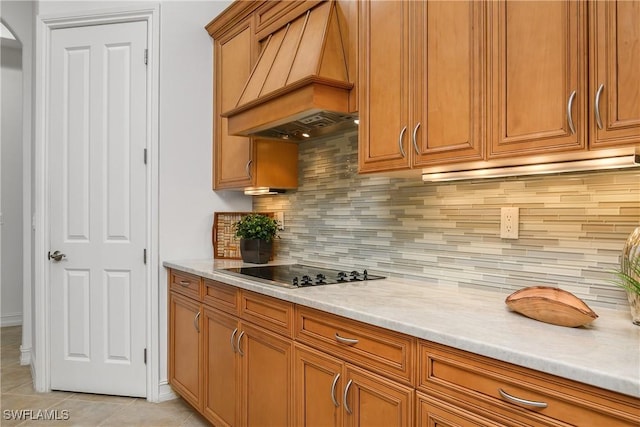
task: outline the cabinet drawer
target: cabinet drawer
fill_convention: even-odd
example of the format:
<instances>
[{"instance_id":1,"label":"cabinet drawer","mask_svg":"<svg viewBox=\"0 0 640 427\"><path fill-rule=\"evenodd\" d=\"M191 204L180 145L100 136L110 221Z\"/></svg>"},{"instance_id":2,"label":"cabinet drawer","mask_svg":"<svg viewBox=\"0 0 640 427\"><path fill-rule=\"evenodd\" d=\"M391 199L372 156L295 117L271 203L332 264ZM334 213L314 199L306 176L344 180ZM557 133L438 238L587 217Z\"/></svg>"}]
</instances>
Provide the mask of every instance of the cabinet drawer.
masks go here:
<instances>
[{"instance_id":1,"label":"cabinet drawer","mask_svg":"<svg viewBox=\"0 0 640 427\"><path fill-rule=\"evenodd\" d=\"M196 300L200 300L200 293L201 277L191 274L171 269L170 272L169 282L170 290L180 293Z\"/></svg>"},{"instance_id":2,"label":"cabinet drawer","mask_svg":"<svg viewBox=\"0 0 640 427\"><path fill-rule=\"evenodd\" d=\"M295 336L296 340L338 356L352 363L381 374L406 384L414 385L415 339L405 335L359 322L304 307L297 306Z\"/></svg>"},{"instance_id":3,"label":"cabinet drawer","mask_svg":"<svg viewBox=\"0 0 640 427\"><path fill-rule=\"evenodd\" d=\"M240 291L235 287L209 279L204 279L204 283L203 302L212 307L236 316L239 315L240 299Z\"/></svg>"},{"instance_id":4,"label":"cabinet drawer","mask_svg":"<svg viewBox=\"0 0 640 427\"><path fill-rule=\"evenodd\" d=\"M465 408L475 408L476 412L486 416L504 416L514 421L513 426L522 423L537 425L557 425L559 421L574 425L596 425L637 426L640 412L640 399L604 390L591 386L444 346L424 341L418 343L419 365L418 389L430 395L435 395L442 399L456 402L465 401ZM522 399L531 403L516 403L513 398ZM509 394L511 398L501 393Z\"/></svg>"},{"instance_id":5,"label":"cabinet drawer","mask_svg":"<svg viewBox=\"0 0 640 427\"><path fill-rule=\"evenodd\" d=\"M252 292L242 290L240 294L240 317L264 328L290 338L293 338L293 321L294 309L292 303Z\"/></svg>"}]
</instances>

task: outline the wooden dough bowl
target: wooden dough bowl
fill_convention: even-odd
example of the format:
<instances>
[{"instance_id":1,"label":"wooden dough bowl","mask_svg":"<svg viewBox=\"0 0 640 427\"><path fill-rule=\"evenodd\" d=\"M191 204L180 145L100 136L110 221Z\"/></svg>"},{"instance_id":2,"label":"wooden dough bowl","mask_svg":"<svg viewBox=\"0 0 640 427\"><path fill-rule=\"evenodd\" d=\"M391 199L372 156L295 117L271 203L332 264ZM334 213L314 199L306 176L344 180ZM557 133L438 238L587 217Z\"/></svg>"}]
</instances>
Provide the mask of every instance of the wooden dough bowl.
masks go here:
<instances>
[{"instance_id":1,"label":"wooden dough bowl","mask_svg":"<svg viewBox=\"0 0 640 427\"><path fill-rule=\"evenodd\" d=\"M533 319L556 325L571 327L575 327L585 325L595 320L598 316L589 306L580 299L571 293L558 288L541 286L526 287L513 293L506 298L505 302L510 309Z\"/></svg>"}]
</instances>

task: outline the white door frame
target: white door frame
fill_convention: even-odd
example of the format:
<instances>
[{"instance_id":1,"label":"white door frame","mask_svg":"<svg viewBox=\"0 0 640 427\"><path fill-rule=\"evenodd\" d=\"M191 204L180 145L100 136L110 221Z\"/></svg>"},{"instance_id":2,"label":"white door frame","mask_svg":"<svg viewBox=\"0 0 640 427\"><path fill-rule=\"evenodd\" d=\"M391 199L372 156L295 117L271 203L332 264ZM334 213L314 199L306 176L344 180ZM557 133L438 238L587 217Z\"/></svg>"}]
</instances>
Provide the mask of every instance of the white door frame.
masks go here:
<instances>
[{"instance_id":1,"label":"white door frame","mask_svg":"<svg viewBox=\"0 0 640 427\"><path fill-rule=\"evenodd\" d=\"M158 175L159 153L158 144L159 122L159 45L160 5L155 3L145 3L143 8L120 8L76 14L38 16L36 23L35 122L35 257L34 327L35 353L32 358L32 370L34 374L34 386L37 392L50 392L50 354L49 307L50 293L49 262L46 258L50 243L49 219L48 156L49 144L46 127L48 112L46 108L49 76L51 36L53 30L71 27L139 21L147 22L148 41L147 92L147 139L146 143L148 154L146 201L147 209L147 231L146 300L146 311L147 385L147 400L159 401L159 303L158 282L159 278L158 235L158 190L159 180Z\"/></svg>"}]
</instances>

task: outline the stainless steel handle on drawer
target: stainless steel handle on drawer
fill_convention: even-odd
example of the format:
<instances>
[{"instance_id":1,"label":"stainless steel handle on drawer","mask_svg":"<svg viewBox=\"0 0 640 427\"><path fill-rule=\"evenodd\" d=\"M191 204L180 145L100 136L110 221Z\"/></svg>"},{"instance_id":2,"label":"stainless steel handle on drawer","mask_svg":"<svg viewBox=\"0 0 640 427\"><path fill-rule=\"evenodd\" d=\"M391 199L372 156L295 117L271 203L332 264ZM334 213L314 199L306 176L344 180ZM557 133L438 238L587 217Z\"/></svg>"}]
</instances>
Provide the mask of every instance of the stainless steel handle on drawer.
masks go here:
<instances>
[{"instance_id":1,"label":"stainless steel handle on drawer","mask_svg":"<svg viewBox=\"0 0 640 427\"><path fill-rule=\"evenodd\" d=\"M343 404L348 414L350 415L352 414L352 410L349 407L347 401L347 397L349 389L352 384L353 380L350 379L347 384L344 390L343 397Z\"/></svg>"},{"instance_id":2,"label":"stainless steel handle on drawer","mask_svg":"<svg viewBox=\"0 0 640 427\"><path fill-rule=\"evenodd\" d=\"M230 341L233 352L236 353L237 351L234 340L236 333L237 335L238 329L239 328L235 328L231 335Z\"/></svg>"},{"instance_id":3,"label":"stainless steel handle on drawer","mask_svg":"<svg viewBox=\"0 0 640 427\"><path fill-rule=\"evenodd\" d=\"M336 398L335 392L337 381L338 381L340 377L340 373L337 373L332 383L331 392L331 398L333 402L335 407L339 407L339 404Z\"/></svg>"},{"instance_id":4,"label":"stainless steel handle on drawer","mask_svg":"<svg viewBox=\"0 0 640 427\"><path fill-rule=\"evenodd\" d=\"M572 134L576 133L574 124L572 116L572 106L576 96L576 91L574 90L571 94L568 101L567 108L567 118L568 124Z\"/></svg>"},{"instance_id":5,"label":"stainless steel handle on drawer","mask_svg":"<svg viewBox=\"0 0 640 427\"><path fill-rule=\"evenodd\" d=\"M182 280L178 283L184 287L188 287L191 283L191 282L186 280Z\"/></svg>"},{"instance_id":6,"label":"stainless steel handle on drawer","mask_svg":"<svg viewBox=\"0 0 640 427\"><path fill-rule=\"evenodd\" d=\"M506 399L512 402L523 405L528 406L539 408L545 408L549 405L544 402L533 401L519 398L506 393L503 389L499 388L498 390L501 396Z\"/></svg>"},{"instance_id":7,"label":"stainless steel handle on drawer","mask_svg":"<svg viewBox=\"0 0 640 427\"><path fill-rule=\"evenodd\" d=\"M415 127L412 134L412 140L414 148L415 151L417 155L420 155L420 151L417 144L417 132L419 128L421 125L420 121Z\"/></svg>"},{"instance_id":8,"label":"stainless steel handle on drawer","mask_svg":"<svg viewBox=\"0 0 640 427\"><path fill-rule=\"evenodd\" d=\"M246 173L250 180L251 178L252 180L251 169L250 171L250 166L252 162L252 160L249 160L246 165L245 168Z\"/></svg>"},{"instance_id":9,"label":"stainless steel handle on drawer","mask_svg":"<svg viewBox=\"0 0 640 427\"><path fill-rule=\"evenodd\" d=\"M241 340L243 336L245 333L245 331L242 331L238 337L236 346L238 353L242 356L244 356L244 353L241 348L240 343L241 345Z\"/></svg>"},{"instance_id":10,"label":"stainless steel handle on drawer","mask_svg":"<svg viewBox=\"0 0 640 427\"><path fill-rule=\"evenodd\" d=\"M406 133L407 128L408 127L404 126L400 133L398 142L399 144L400 152L403 158L406 157L406 154L404 150L402 142L403 142L403 138L405 131Z\"/></svg>"},{"instance_id":11,"label":"stainless steel handle on drawer","mask_svg":"<svg viewBox=\"0 0 640 427\"><path fill-rule=\"evenodd\" d=\"M346 338L339 336L339 335L336 331L335 336L336 340L337 340L342 343L353 345L358 343L360 341L357 339Z\"/></svg>"},{"instance_id":12,"label":"stainless steel handle on drawer","mask_svg":"<svg viewBox=\"0 0 640 427\"><path fill-rule=\"evenodd\" d=\"M200 311L195 315L194 320L194 326L198 333L200 332L199 323L199 318L201 314Z\"/></svg>"},{"instance_id":13,"label":"stainless steel handle on drawer","mask_svg":"<svg viewBox=\"0 0 640 427\"><path fill-rule=\"evenodd\" d=\"M601 118L599 106L600 100L601 95L604 88L604 84L601 84L598 89L596 93L594 105L595 115L597 125L599 129L603 129L603 126Z\"/></svg>"}]
</instances>

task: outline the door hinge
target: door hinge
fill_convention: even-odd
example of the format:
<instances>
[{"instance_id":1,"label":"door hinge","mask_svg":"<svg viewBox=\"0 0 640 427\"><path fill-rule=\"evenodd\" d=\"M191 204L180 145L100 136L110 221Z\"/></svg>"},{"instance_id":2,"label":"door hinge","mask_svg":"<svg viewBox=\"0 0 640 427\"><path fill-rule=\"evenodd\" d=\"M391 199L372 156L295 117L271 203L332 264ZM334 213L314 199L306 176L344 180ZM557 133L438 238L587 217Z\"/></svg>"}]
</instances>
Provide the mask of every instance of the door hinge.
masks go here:
<instances>
[{"instance_id":1,"label":"door hinge","mask_svg":"<svg viewBox=\"0 0 640 427\"><path fill-rule=\"evenodd\" d=\"M148 49L145 49L144 52L144 64L147 65L148 63Z\"/></svg>"},{"instance_id":2,"label":"door hinge","mask_svg":"<svg viewBox=\"0 0 640 427\"><path fill-rule=\"evenodd\" d=\"M144 361L145 366L147 363L147 350L145 347L144 352L144 357L143 355Z\"/></svg>"},{"instance_id":3,"label":"door hinge","mask_svg":"<svg viewBox=\"0 0 640 427\"><path fill-rule=\"evenodd\" d=\"M143 261L145 265L147 262L147 250L146 247L143 251Z\"/></svg>"},{"instance_id":4,"label":"door hinge","mask_svg":"<svg viewBox=\"0 0 640 427\"><path fill-rule=\"evenodd\" d=\"M145 147L143 155L144 157L144 163L146 166L147 162L147 150Z\"/></svg>"}]
</instances>

